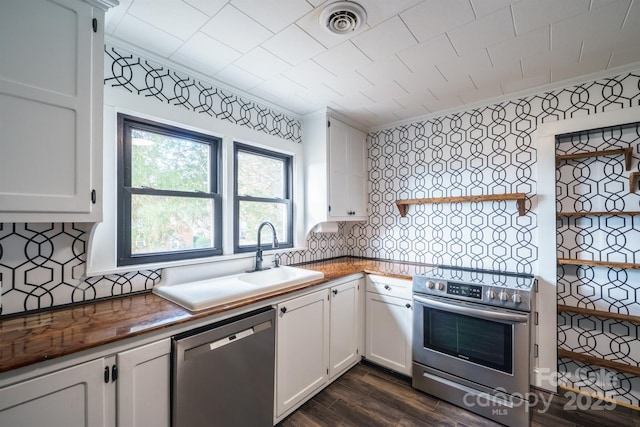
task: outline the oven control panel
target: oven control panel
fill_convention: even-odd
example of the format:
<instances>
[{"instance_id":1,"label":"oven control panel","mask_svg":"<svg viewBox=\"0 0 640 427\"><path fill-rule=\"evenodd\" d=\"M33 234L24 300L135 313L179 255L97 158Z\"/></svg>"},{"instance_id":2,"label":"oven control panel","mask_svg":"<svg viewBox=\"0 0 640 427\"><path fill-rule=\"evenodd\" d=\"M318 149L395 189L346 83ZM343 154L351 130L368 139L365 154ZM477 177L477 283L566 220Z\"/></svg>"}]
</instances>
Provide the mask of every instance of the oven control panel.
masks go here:
<instances>
[{"instance_id":1,"label":"oven control panel","mask_svg":"<svg viewBox=\"0 0 640 427\"><path fill-rule=\"evenodd\" d=\"M413 277L413 289L414 295L438 295L444 297L522 311L531 311L532 305L530 289L517 289L500 286L495 286L484 284L465 283L457 280L453 281L449 281L442 278L417 275Z\"/></svg>"},{"instance_id":2,"label":"oven control panel","mask_svg":"<svg viewBox=\"0 0 640 427\"><path fill-rule=\"evenodd\" d=\"M447 294L468 297L482 300L482 286L478 285L465 284L459 283L449 282L447 283L446 292Z\"/></svg>"}]
</instances>

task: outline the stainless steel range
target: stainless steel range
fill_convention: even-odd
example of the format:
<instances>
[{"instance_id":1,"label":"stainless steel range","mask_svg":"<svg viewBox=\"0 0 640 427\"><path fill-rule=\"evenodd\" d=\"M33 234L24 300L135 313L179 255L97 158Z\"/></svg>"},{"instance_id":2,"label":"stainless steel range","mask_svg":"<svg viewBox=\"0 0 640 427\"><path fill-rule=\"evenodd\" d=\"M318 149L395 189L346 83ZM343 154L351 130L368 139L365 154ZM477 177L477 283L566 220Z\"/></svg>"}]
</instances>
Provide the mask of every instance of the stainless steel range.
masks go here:
<instances>
[{"instance_id":1,"label":"stainless steel range","mask_svg":"<svg viewBox=\"0 0 640 427\"><path fill-rule=\"evenodd\" d=\"M413 278L414 315L413 322L413 387L509 426L517 427L529 425L529 410L526 399L529 392L531 364L531 318L535 280L533 276L491 271L437 267Z\"/></svg>"}]
</instances>

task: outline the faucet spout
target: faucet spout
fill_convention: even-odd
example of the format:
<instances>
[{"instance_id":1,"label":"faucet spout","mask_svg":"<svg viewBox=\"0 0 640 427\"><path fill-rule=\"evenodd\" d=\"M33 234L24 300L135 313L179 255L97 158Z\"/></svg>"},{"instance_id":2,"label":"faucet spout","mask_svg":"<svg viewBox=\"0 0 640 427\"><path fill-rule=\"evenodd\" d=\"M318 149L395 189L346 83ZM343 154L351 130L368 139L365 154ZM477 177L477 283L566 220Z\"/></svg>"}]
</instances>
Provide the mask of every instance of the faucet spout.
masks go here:
<instances>
[{"instance_id":1,"label":"faucet spout","mask_svg":"<svg viewBox=\"0 0 640 427\"><path fill-rule=\"evenodd\" d=\"M261 233L264 226L268 226L271 228L273 240L272 241L272 248L277 248L279 247L276 230L272 223L265 221L260 224L258 228L257 235L257 249L256 254L255 267L253 271L260 271L269 268L263 268L262 264L263 262L262 252L261 245Z\"/></svg>"}]
</instances>

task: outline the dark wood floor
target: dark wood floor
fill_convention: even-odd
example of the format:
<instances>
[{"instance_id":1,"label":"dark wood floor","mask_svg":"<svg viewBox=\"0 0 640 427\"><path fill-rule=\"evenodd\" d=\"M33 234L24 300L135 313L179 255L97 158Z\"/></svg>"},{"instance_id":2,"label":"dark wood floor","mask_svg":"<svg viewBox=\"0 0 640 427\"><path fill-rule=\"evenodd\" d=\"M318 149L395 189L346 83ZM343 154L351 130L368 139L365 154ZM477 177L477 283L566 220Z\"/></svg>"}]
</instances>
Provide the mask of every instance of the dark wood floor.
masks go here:
<instances>
[{"instance_id":1,"label":"dark wood floor","mask_svg":"<svg viewBox=\"0 0 640 427\"><path fill-rule=\"evenodd\" d=\"M411 388L410 379L396 375L370 364L360 363L322 391L279 424L280 427L353 426L361 427L388 426L402 427L419 426L497 427L501 425ZM567 401L559 396L553 396L552 403L546 413L541 413L532 407L531 427L552 426L561 427L590 426L640 427L640 412L619 406L613 410L579 410L571 411L562 409Z\"/></svg>"}]
</instances>

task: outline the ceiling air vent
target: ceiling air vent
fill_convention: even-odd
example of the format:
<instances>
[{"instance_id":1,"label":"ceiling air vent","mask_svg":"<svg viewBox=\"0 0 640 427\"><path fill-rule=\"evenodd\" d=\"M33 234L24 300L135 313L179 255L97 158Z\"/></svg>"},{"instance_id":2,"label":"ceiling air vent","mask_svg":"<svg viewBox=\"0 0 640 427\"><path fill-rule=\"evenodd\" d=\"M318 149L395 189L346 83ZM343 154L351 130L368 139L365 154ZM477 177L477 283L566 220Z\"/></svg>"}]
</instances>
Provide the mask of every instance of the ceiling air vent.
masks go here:
<instances>
[{"instance_id":1,"label":"ceiling air vent","mask_svg":"<svg viewBox=\"0 0 640 427\"><path fill-rule=\"evenodd\" d=\"M366 23L367 16L364 8L355 2L347 1L340 1L331 4L324 8L320 16L320 22L329 32L340 35L352 33Z\"/></svg>"}]
</instances>

